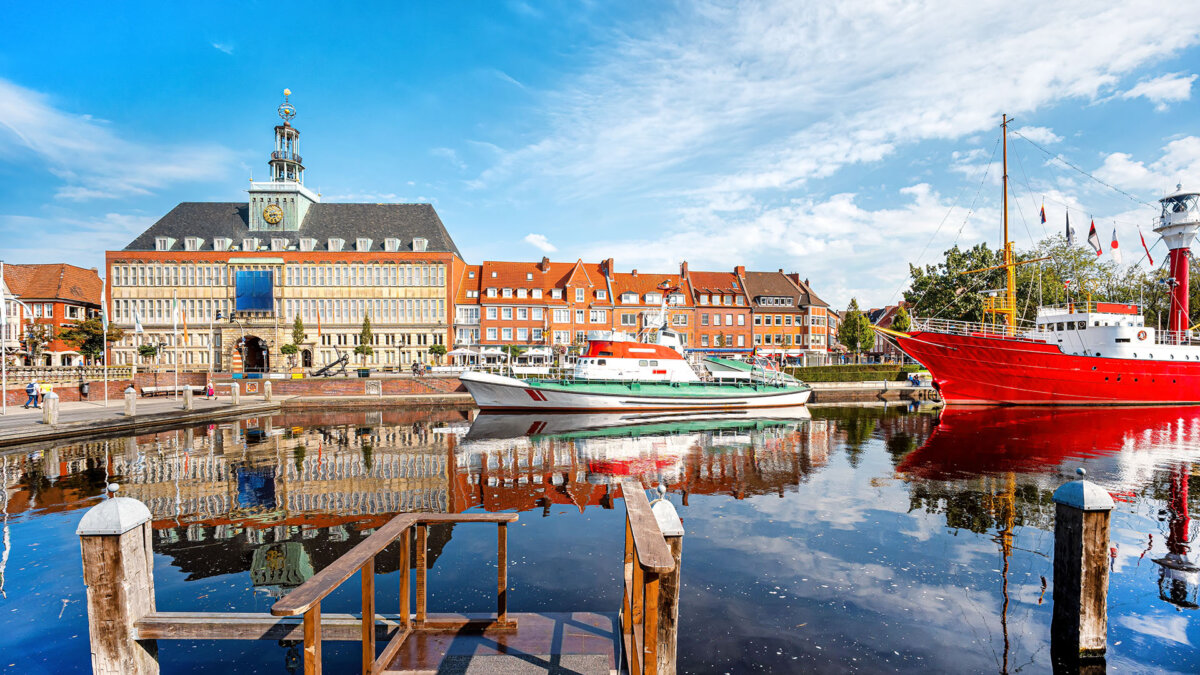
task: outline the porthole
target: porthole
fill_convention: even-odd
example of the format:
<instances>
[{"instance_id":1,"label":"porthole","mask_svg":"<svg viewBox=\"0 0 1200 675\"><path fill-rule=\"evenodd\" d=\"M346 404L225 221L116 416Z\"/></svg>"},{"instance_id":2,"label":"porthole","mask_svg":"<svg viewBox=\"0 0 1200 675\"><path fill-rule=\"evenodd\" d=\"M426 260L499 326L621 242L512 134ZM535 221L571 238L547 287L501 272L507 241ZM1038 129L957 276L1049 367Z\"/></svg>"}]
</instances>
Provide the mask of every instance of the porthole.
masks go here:
<instances>
[{"instance_id":1,"label":"porthole","mask_svg":"<svg viewBox=\"0 0 1200 675\"><path fill-rule=\"evenodd\" d=\"M1093 371L1097 370L1097 366L1093 366L1092 369Z\"/></svg>"},{"instance_id":2,"label":"porthole","mask_svg":"<svg viewBox=\"0 0 1200 675\"><path fill-rule=\"evenodd\" d=\"M1117 376L1117 381L1120 382L1121 380L1121 376Z\"/></svg>"},{"instance_id":3,"label":"porthole","mask_svg":"<svg viewBox=\"0 0 1200 675\"><path fill-rule=\"evenodd\" d=\"M1105 378L1105 381L1109 381L1109 377L1107 375Z\"/></svg>"}]
</instances>

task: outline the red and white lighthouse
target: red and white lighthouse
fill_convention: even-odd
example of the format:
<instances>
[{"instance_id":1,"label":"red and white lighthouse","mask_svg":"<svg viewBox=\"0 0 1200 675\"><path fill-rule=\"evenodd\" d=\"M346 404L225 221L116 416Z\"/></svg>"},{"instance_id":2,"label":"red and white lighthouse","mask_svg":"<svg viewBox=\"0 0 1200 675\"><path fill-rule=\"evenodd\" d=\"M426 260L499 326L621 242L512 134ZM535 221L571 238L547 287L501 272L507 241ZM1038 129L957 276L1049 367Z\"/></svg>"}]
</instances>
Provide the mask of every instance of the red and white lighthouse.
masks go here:
<instances>
[{"instance_id":1,"label":"red and white lighthouse","mask_svg":"<svg viewBox=\"0 0 1200 675\"><path fill-rule=\"evenodd\" d=\"M1183 191L1178 184L1175 193L1160 200L1162 210L1159 223L1153 230L1162 237L1169 249L1170 272L1173 285L1171 295L1168 329L1174 341L1183 338L1182 332L1189 330L1189 271L1190 247L1200 228L1200 193Z\"/></svg>"}]
</instances>

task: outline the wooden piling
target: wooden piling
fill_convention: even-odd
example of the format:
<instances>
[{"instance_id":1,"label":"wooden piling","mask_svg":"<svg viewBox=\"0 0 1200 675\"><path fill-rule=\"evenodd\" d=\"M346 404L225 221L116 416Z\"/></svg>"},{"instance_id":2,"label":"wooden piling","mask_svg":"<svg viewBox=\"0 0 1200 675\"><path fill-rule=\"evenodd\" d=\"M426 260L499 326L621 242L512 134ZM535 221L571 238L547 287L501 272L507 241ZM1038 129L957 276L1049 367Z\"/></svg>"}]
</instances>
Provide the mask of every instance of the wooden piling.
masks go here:
<instances>
[{"instance_id":1,"label":"wooden piling","mask_svg":"<svg viewBox=\"0 0 1200 675\"><path fill-rule=\"evenodd\" d=\"M137 640L136 622L155 611L150 512L141 502L130 498L110 498L89 510L80 522L76 532L81 542L84 582L87 588L88 618L93 673L107 675L156 675L159 671L156 640Z\"/></svg>"},{"instance_id":2,"label":"wooden piling","mask_svg":"<svg viewBox=\"0 0 1200 675\"><path fill-rule=\"evenodd\" d=\"M657 642L658 648L657 673L676 673L677 666L678 619L682 549L684 530L682 523L673 504L663 499L653 503L651 508L673 557L675 564L673 571L659 575L658 594L658 632Z\"/></svg>"},{"instance_id":3,"label":"wooden piling","mask_svg":"<svg viewBox=\"0 0 1200 675\"><path fill-rule=\"evenodd\" d=\"M1055 662L1075 663L1081 660L1102 658L1106 652L1109 528L1113 500L1105 490L1087 480L1078 480L1063 485L1055 491L1053 498L1056 504L1055 538L1053 568L1053 610L1051 630L1051 650Z\"/></svg>"}]
</instances>

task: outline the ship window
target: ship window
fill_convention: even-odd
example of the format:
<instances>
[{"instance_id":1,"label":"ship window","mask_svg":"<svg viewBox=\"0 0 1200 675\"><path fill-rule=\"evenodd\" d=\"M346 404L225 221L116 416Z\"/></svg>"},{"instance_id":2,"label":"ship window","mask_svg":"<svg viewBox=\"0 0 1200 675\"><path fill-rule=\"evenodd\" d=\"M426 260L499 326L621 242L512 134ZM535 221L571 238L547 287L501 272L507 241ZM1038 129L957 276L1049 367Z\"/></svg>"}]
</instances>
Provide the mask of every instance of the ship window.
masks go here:
<instances>
[{"instance_id":1,"label":"ship window","mask_svg":"<svg viewBox=\"0 0 1200 675\"><path fill-rule=\"evenodd\" d=\"M1116 338L1113 342L1120 343L1128 343L1131 341L1130 338Z\"/></svg>"},{"instance_id":2,"label":"ship window","mask_svg":"<svg viewBox=\"0 0 1200 675\"><path fill-rule=\"evenodd\" d=\"M1087 326L1087 322L1085 321L1079 321L1078 324L1078 329L1081 330L1086 330Z\"/></svg>"},{"instance_id":3,"label":"ship window","mask_svg":"<svg viewBox=\"0 0 1200 675\"><path fill-rule=\"evenodd\" d=\"M600 356L611 356L613 355L611 351L603 351L599 352Z\"/></svg>"},{"instance_id":4,"label":"ship window","mask_svg":"<svg viewBox=\"0 0 1200 675\"><path fill-rule=\"evenodd\" d=\"M651 360L649 365L653 367L657 367L659 365L658 364L657 360Z\"/></svg>"},{"instance_id":5,"label":"ship window","mask_svg":"<svg viewBox=\"0 0 1200 675\"><path fill-rule=\"evenodd\" d=\"M648 361L643 359L644 360L639 360L638 365L642 367L646 367L648 365Z\"/></svg>"},{"instance_id":6,"label":"ship window","mask_svg":"<svg viewBox=\"0 0 1200 675\"><path fill-rule=\"evenodd\" d=\"M601 366L606 365L606 359L598 359L596 364Z\"/></svg>"},{"instance_id":7,"label":"ship window","mask_svg":"<svg viewBox=\"0 0 1200 675\"><path fill-rule=\"evenodd\" d=\"M1057 330L1060 331L1064 330L1064 323L1062 322L1058 322L1057 325Z\"/></svg>"},{"instance_id":8,"label":"ship window","mask_svg":"<svg viewBox=\"0 0 1200 675\"><path fill-rule=\"evenodd\" d=\"M1100 322L1098 321L1094 321L1093 325L1098 327L1099 325L1100 327Z\"/></svg>"}]
</instances>

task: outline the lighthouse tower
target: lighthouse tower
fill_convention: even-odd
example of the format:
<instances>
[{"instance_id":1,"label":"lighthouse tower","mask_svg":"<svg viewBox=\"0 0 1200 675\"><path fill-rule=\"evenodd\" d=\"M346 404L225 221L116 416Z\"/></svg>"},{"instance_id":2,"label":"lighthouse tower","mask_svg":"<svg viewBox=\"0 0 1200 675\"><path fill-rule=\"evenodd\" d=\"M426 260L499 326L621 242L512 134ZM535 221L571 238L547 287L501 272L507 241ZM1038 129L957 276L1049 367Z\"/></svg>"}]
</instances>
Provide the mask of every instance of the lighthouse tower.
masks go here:
<instances>
[{"instance_id":1,"label":"lighthouse tower","mask_svg":"<svg viewBox=\"0 0 1200 675\"><path fill-rule=\"evenodd\" d=\"M299 150L299 132L290 122L296 115L296 109L290 102L291 90L284 89L285 100L276 110L283 123L274 127L274 149L269 156L270 180L266 182L252 182L249 191L249 229L253 231L300 231L310 206L320 201L319 196L304 186L304 168Z\"/></svg>"},{"instance_id":2,"label":"lighthouse tower","mask_svg":"<svg viewBox=\"0 0 1200 675\"><path fill-rule=\"evenodd\" d=\"M1159 222L1154 231L1159 234L1168 246L1172 287L1168 329L1174 339L1181 339L1190 326L1189 317L1189 271L1190 247L1200 228L1200 193L1182 191L1181 185L1177 185L1175 193L1160 200L1162 210Z\"/></svg>"}]
</instances>

